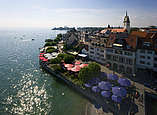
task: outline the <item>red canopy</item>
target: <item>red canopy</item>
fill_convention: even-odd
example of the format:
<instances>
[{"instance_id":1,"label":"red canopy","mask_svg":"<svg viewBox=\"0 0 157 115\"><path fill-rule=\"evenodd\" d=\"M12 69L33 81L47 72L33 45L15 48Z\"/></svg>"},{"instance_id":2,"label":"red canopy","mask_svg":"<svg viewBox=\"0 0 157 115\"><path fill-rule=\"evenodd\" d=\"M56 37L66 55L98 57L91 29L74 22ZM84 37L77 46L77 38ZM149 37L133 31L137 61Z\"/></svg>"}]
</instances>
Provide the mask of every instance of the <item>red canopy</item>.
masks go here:
<instances>
[{"instance_id":1,"label":"red canopy","mask_svg":"<svg viewBox=\"0 0 157 115\"><path fill-rule=\"evenodd\" d=\"M40 53L40 55L46 54L44 53Z\"/></svg>"},{"instance_id":2,"label":"red canopy","mask_svg":"<svg viewBox=\"0 0 157 115\"><path fill-rule=\"evenodd\" d=\"M40 60L46 59L44 57L40 57Z\"/></svg>"},{"instance_id":3,"label":"red canopy","mask_svg":"<svg viewBox=\"0 0 157 115\"><path fill-rule=\"evenodd\" d=\"M71 66L71 68L75 65L71 64L64 64L65 67L70 68Z\"/></svg>"},{"instance_id":4,"label":"red canopy","mask_svg":"<svg viewBox=\"0 0 157 115\"><path fill-rule=\"evenodd\" d=\"M80 67L83 68L89 65L87 64L81 64Z\"/></svg>"},{"instance_id":5,"label":"red canopy","mask_svg":"<svg viewBox=\"0 0 157 115\"><path fill-rule=\"evenodd\" d=\"M82 64L79 62L81 61L76 61L75 64L76 65Z\"/></svg>"}]
</instances>

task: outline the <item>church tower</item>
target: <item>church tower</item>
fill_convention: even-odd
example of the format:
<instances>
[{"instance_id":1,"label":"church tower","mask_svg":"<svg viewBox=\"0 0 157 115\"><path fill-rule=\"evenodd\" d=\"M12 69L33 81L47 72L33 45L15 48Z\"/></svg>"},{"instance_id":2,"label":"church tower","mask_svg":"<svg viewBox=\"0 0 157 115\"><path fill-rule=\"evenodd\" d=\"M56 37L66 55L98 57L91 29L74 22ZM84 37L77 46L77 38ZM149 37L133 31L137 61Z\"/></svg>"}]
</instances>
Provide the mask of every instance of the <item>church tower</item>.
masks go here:
<instances>
[{"instance_id":1,"label":"church tower","mask_svg":"<svg viewBox=\"0 0 157 115\"><path fill-rule=\"evenodd\" d=\"M126 17L125 15L124 20L123 24L124 22L124 27L128 32L129 34L130 30L130 20L128 15L127 14L127 10L126 12Z\"/></svg>"}]
</instances>

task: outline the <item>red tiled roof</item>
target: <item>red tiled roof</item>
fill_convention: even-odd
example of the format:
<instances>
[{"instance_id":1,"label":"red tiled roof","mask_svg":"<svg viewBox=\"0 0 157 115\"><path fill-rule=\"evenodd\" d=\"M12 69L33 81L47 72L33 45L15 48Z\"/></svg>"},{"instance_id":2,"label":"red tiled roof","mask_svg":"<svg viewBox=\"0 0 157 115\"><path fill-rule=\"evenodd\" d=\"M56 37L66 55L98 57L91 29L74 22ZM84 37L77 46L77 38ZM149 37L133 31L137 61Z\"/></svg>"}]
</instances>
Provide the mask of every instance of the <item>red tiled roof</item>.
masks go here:
<instances>
[{"instance_id":1,"label":"red tiled roof","mask_svg":"<svg viewBox=\"0 0 157 115\"><path fill-rule=\"evenodd\" d=\"M126 29L124 28L122 29L112 29L111 32L126 32Z\"/></svg>"},{"instance_id":2,"label":"red tiled roof","mask_svg":"<svg viewBox=\"0 0 157 115\"><path fill-rule=\"evenodd\" d=\"M126 32L126 29L125 28L121 28L119 29L105 29L100 32L100 33L104 33L108 30L110 30L112 32Z\"/></svg>"},{"instance_id":3,"label":"red tiled roof","mask_svg":"<svg viewBox=\"0 0 157 115\"><path fill-rule=\"evenodd\" d=\"M143 37L143 38L147 36L147 32L136 31L132 31L131 34L132 36Z\"/></svg>"}]
</instances>

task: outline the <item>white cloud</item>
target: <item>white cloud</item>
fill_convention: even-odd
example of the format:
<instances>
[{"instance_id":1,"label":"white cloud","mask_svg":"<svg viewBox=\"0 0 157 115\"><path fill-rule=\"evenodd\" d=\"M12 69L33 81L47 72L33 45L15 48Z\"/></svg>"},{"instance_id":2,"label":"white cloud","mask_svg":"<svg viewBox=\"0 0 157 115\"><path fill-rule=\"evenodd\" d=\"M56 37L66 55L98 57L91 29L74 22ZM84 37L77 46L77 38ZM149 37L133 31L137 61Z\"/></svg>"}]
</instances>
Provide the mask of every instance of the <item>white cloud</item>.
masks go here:
<instances>
[{"instance_id":1,"label":"white cloud","mask_svg":"<svg viewBox=\"0 0 157 115\"><path fill-rule=\"evenodd\" d=\"M63 25L72 26L107 26L107 24L109 24L113 26L123 26L123 19L125 14L125 10L121 9L117 9L111 8L113 9L107 8L101 9L73 8L65 8L55 9L45 8L38 6L32 6L31 11L32 12L24 11L26 12L21 11L17 12L13 12L12 14L7 14L0 11L0 24L1 26L22 27L42 27L61 26L65 26ZM130 17L132 27L133 26L138 26L153 25L157 25L156 20L157 16L156 13L149 12L143 11L138 11L131 9L129 9L128 13Z\"/></svg>"}]
</instances>

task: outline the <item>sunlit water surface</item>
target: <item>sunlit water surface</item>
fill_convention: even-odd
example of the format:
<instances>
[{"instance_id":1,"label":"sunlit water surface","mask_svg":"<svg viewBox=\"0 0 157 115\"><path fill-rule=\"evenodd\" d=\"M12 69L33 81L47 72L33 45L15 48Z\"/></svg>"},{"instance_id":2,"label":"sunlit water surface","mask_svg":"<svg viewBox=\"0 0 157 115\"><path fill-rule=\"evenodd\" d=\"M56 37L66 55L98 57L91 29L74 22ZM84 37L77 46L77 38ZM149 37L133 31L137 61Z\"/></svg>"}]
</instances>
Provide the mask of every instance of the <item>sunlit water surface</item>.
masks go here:
<instances>
[{"instance_id":1,"label":"sunlit water surface","mask_svg":"<svg viewBox=\"0 0 157 115\"><path fill-rule=\"evenodd\" d=\"M26 30L2 31L1 29L0 34L0 114L4 115L15 114L28 114L51 115L83 115L84 113L86 100L81 96L72 90L63 83L62 83L52 76L46 73L41 70L39 65L38 60L39 47L43 46L45 39L50 38L54 38L57 33L64 33L65 31L38 30ZM33 42L32 39L36 39ZM64 95L61 94L64 93Z\"/></svg>"}]
</instances>

